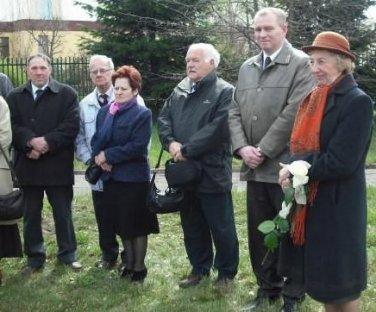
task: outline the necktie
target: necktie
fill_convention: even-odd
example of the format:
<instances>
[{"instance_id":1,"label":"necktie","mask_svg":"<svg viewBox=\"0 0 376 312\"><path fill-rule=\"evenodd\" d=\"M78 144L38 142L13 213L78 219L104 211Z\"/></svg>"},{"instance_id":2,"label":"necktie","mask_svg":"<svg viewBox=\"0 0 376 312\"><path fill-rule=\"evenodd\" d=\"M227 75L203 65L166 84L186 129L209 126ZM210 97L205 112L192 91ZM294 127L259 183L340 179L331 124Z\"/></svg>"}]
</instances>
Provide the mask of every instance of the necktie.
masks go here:
<instances>
[{"instance_id":1,"label":"necktie","mask_svg":"<svg viewBox=\"0 0 376 312\"><path fill-rule=\"evenodd\" d=\"M190 93L194 93L197 89L197 85L195 82L191 87Z\"/></svg>"},{"instance_id":2,"label":"necktie","mask_svg":"<svg viewBox=\"0 0 376 312\"><path fill-rule=\"evenodd\" d=\"M99 102L100 106L104 106L108 104L108 95L106 94L100 94L99 97Z\"/></svg>"},{"instance_id":3,"label":"necktie","mask_svg":"<svg viewBox=\"0 0 376 312\"><path fill-rule=\"evenodd\" d=\"M35 97L35 101L36 101L40 98L44 91L43 89L37 89L35 93L36 94Z\"/></svg>"},{"instance_id":4,"label":"necktie","mask_svg":"<svg viewBox=\"0 0 376 312\"><path fill-rule=\"evenodd\" d=\"M264 62L264 69L268 68L266 67L271 63L271 59L268 55L268 58L267 56Z\"/></svg>"}]
</instances>

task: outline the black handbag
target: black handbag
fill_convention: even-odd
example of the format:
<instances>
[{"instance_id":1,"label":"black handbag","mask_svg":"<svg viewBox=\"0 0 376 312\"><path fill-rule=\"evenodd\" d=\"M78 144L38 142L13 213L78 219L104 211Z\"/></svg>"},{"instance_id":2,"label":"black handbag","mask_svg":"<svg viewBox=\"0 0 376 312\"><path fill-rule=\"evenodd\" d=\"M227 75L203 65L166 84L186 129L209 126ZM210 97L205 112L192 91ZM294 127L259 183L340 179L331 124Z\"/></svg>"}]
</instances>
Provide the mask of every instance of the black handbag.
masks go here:
<instances>
[{"instance_id":1,"label":"black handbag","mask_svg":"<svg viewBox=\"0 0 376 312\"><path fill-rule=\"evenodd\" d=\"M94 161L92 160L90 160L90 162L85 172L85 180L91 184L95 185L98 181L103 172L103 170L100 166L96 165Z\"/></svg>"},{"instance_id":2,"label":"black handbag","mask_svg":"<svg viewBox=\"0 0 376 312\"><path fill-rule=\"evenodd\" d=\"M169 187L178 188L188 188L195 185L201 180L202 170L201 164L197 161L193 160L189 160L178 162L176 162L172 159L168 159L165 165L165 174L167 182Z\"/></svg>"},{"instance_id":3,"label":"black handbag","mask_svg":"<svg viewBox=\"0 0 376 312\"><path fill-rule=\"evenodd\" d=\"M155 184L155 179L157 170L155 170L149 185L149 191L147 199L147 206L151 212L155 213L160 214L170 213L180 211L184 197L184 191L180 188L176 188L168 187L164 193L157 188ZM159 169L161 159L163 152L163 148L162 146L158 159L157 164L154 169Z\"/></svg>"},{"instance_id":4,"label":"black handbag","mask_svg":"<svg viewBox=\"0 0 376 312\"><path fill-rule=\"evenodd\" d=\"M0 221L7 221L16 220L22 218L23 214L24 202L24 196L23 192L21 188L12 191L9 193L4 195L0 195ZM4 150L0 144L0 149L7 163L16 184L19 185L16 175L12 166Z\"/></svg>"}]
</instances>

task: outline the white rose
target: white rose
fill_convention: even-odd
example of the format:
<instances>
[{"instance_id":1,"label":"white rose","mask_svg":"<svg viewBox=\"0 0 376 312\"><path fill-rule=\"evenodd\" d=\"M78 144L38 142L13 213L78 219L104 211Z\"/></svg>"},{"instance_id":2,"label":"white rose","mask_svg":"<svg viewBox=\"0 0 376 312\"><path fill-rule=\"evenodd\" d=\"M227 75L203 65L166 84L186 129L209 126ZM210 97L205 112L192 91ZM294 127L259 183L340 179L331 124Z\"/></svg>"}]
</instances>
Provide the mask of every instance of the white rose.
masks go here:
<instances>
[{"instance_id":1,"label":"white rose","mask_svg":"<svg viewBox=\"0 0 376 312\"><path fill-rule=\"evenodd\" d=\"M287 164L287 168L292 175L295 176L306 176L308 172L308 170L311 166L308 162L301 160L297 160L288 165Z\"/></svg>"},{"instance_id":2,"label":"white rose","mask_svg":"<svg viewBox=\"0 0 376 312\"><path fill-rule=\"evenodd\" d=\"M295 188L295 190L294 197L297 204L305 205L307 202L307 197L304 186L302 185L301 185Z\"/></svg>"},{"instance_id":3,"label":"white rose","mask_svg":"<svg viewBox=\"0 0 376 312\"><path fill-rule=\"evenodd\" d=\"M306 176L298 175L294 175L292 179L293 181L293 188L296 188L303 185L307 184L309 179L308 176L304 175Z\"/></svg>"},{"instance_id":4,"label":"white rose","mask_svg":"<svg viewBox=\"0 0 376 312\"><path fill-rule=\"evenodd\" d=\"M290 202L287 206L284 200L282 203L282 208L279 212L279 216L284 219L286 219L289 213L292 206L292 202Z\"/></svg>"}]
</instances>

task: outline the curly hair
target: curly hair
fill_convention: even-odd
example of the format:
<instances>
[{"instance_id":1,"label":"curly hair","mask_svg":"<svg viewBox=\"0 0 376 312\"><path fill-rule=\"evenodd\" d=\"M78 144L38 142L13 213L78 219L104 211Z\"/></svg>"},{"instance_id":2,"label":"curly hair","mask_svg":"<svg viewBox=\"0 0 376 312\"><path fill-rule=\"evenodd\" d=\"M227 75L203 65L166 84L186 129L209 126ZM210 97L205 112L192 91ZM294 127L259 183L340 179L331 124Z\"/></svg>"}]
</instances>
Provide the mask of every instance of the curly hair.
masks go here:
<instances>
[{"instance_id":1,"label":"curly hair","mask_svg":"<svg viewBox=\"0 0 376 312\"><path fill-rule=\"evenodd\" d=\"M140 91L142 83L142 78L140 72L134 67L130 65L125 65L120 67L113 73L112 78L112 83L115 84L115 81L120 78L127 78L129 81L130 86L132 90L136 90Z\"/></svg>"}]
</instances>

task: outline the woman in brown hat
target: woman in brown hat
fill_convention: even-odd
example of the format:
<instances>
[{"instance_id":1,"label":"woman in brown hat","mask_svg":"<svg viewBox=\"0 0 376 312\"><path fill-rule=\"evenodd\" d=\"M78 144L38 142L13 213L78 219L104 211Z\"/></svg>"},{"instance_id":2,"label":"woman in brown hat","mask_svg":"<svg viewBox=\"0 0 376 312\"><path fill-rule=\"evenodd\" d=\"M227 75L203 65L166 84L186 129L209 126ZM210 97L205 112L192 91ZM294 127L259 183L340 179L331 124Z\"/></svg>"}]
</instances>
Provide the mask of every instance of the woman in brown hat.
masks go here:
<instances>
[{"instance_id":1,"label":"woman in brown hat","mask_svg":"<svg viewBox=\"0 0 376 312\"><path fill-rule=\"evenodd\" d=\"M359 296L366 287L366 216L367 204L366 199L365 160L371 137L372 127L373 105L371 98L359 89L352 74L355 57L350 50L349 43L345 37L335 32L321 32L315 39L312 45L302 49L310 55L312 72L317 79L317 86L303 102L298 110L291 138L291 153L294 160L300 159L308 162L311 166L309 170L308 202L299 213L293 212L291 218L293 226L292 239L296 246L290 249L294 255L303 255L295 268L281 267L281 273L287 277L300 272L305 284L307 293L314 299L324 303L326 311L359 311ZM285 166L280 172L280 184L285 187L290 184L290 175Z\"/></svg>"}]
</instances>

